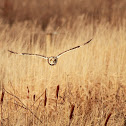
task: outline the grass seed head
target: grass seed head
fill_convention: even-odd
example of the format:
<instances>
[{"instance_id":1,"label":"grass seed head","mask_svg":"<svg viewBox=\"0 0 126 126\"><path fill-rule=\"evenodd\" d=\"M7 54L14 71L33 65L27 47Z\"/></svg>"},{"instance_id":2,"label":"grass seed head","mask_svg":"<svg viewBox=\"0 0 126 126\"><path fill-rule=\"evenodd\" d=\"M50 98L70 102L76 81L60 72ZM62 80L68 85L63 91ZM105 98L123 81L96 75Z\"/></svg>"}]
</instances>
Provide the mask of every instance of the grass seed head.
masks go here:
<instances>
[{"instance_id":1,"label":"grass seed head","mask_svg":"<svg viewBox=\"0 0 126 126\"><path fill-rule=\"evenodd\" d=\"M4 96L5 93L3 89L1 97L1 104L3 104Z\"/></svg>"},{"instance_id":2,"label":"grass seed head","mask_svg":"<svg viewBox=\"0 0 126 126\"><path fill-rule=\"evenodd\" d=\"M72 104L71 106L70 117L69 116L70 120L73 118L73 114L75 106L75 105Z\"/></svg>"},{"instance_id":3,"label":"grass seed head","mask_svg":"<svg viewBox=\"0 0 126 126\"><path fill-rule=\"evenodd\" d=\"M56 93L56 97L58 100L59 90L59 84L57 87Z\"/></svg>"}]
</instances>

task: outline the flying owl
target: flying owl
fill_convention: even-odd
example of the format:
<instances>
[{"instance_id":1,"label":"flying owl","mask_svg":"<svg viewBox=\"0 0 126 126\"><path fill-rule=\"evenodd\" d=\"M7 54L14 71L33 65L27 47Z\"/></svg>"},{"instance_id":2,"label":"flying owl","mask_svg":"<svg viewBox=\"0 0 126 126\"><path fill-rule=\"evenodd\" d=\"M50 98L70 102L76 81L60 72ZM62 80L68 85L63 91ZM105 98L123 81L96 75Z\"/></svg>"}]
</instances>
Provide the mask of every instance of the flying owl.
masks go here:
<instances>
[{"instance_id":1,"label":"flying owl","mask_svg":"<svg viewBox=\"0 0 126 126\"><path fill-rule=\"evenodd\" d=\"M82 47L90 42L92 39L83 44L79 46L77 46L62 52L56 56L47 57L39 54L35 54L25 53L19 53L8 50L11 54L12 53L20 55L25 55L36 56L46 59L48 61L49 65L53 66L57 64L58 58L64 54L72 50Z\"/></svg>"}]
</instances>

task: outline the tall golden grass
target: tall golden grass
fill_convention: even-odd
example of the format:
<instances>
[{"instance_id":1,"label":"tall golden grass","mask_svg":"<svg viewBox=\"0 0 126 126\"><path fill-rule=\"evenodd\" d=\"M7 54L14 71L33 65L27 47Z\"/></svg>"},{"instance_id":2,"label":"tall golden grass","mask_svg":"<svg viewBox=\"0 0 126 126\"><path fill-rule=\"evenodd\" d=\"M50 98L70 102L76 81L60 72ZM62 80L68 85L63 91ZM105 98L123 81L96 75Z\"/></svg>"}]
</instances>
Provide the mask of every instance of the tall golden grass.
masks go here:
<instances>
[{"instance_id":1,"label":"tall golden grass","mask_svg":"<svg viewBox=\"0 0 126 126\"><path fill-rule=\"evenodd\" d=\"M54 3L49 2L49 6L53 7L52 20L49 14L38 16L35 19L35 13L39 15L42 4L38 10L28 9L29 6L33 7L38 6L35 1L31 0L30 5L26 7L27 11L22 11L22 16L19 14L21 11L15 11L16 14L11 15L11 9L6 10L11 6L11 0L6 0L7 4L3 5L6 9L1 12L5 15L0 20L0 76L1 103L0 114L0 121L1 125L12 125L45 126L45 125L52 126L82 126L80 125L89 126L125 126L126 122L126 54L126 18L122 16L117 18L118 14L114 12L115 3L111 9L115 16L110 15L105 13L100 17L101 14L96 14L103 3L99 0L99 6L96 12L92 10L92 14L90 13L91 7L87 11L83 9L83 13L79 12L75 13L74 18L72 17L72 13L74 13L76 6L72 6L72 9L66 8L71 5L71 0L67 1L65 12L60 1L56 6L56 7L62 10L62 17L55 18L56 14L54 14L55 10ZM80 45L91 39L94 38L91 42L83 47L65 54L58 59L58 63L54 66L50 66L46 60L35 56L24 56L12 54L7 50L10 50L21 53L23 52L40 54L48 56L55 56L61 52L78 45ZM53 41L46 51L46 33L55 31L59 34L53 35ZM24 18L25 13L31 14L29 21ZM60 25L57 21L65 19L65 15L67 20ZM79 3L74 0L72 4L77 3L77 5L83 8L79 2ZM16 9L17 2L16 0L13 5ZM60 15L61 10L55 12ZM111 16L111 21L107 19ZM45 26L44 22L48 23ZM33 10L32 13L28 11ZM6 17L7 22L4 21ZM107 0L106 4L109 3ZM107 11L106 6L105 9ZM22 21L18 19L22 19Z\"/></svg>"},{"instance_id":2,"label":"tall golden grass","mask_svg":"<svg viewBox=\"0 0 126 126\"><path fill-rule=\"evenodd\" d=\"M65 1L60 0L56 1L58 0L33 0L1 0L0 3L0 17L4 18L4 21L9 23L10 25L14 24L15 21L20 21L37 20L37 23L40 24L44 31L46 28L51 19L55 19L54 28L58 27L56 26L62 26L65 22L66 24L70 19L73 23L74 21L78 15L86 14L89 19L88 22L93 19L94 20L98 21L104 18L108 21L114 23L114 25L121 21L124 18L126 18L126 1L124 0L92 0L63 0Z\"/></svg>"},{"instance_id":3,"label":"tall golden grass","mask_svg":"<svg viewBox=\"0 0 126 126\"><path fill-rule=\"evenodd\" d=\"M126 87L126 39L126 27L125 19L120 27L114 27L104 21L104 20L99 23L92 22L91 24L85 24L86 16L81 16L77 18L72 27L68 24L61 28L57 29L57 32L62 34L53 35L53 41L50 47L48 47L48 54L46 54L45 47L45 32L35 23L30 23L26 22L22 23L16 23L11 27L1 21L0 26L1 33L0 36L0 51L1 63L0 67L1 73L0 79L1 87L3 86L11 95L5 92L4 101L2 105L2 119L3 124L16 125L62 125L98 125L100 126L105 124L106 120L111 112L111 116L106 124L111 125L117 125L124 126L126 115L125 117L126 93L125 95ZM50 56L54 56L63 51L72 47L82 44L92 38L93 38L92 42L79 49L70 52L60 57L56 66L50 67L46 60L38 57L24 56L10 54L7 50L12 50L20 53L21 52L36 53ZM58 90L58 100L57 97L57 85L61 86ZM30 96L27 99L27 93ZM71 106L75 108L72 110ZM51 25L47 26L51 28ZM18 100L22 100L22 103ZM27 86L29 90L29 94L28 91Z\"/></svg>"}]
</instances>

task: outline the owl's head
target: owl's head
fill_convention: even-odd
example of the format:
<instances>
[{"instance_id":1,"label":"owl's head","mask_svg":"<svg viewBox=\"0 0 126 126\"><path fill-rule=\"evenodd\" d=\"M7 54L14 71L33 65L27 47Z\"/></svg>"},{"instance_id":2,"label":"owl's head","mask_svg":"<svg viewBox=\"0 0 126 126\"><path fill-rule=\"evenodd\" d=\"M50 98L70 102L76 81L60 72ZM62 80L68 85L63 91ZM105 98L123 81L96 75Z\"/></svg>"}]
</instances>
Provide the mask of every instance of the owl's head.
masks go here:
<instances>
[{"instance_id":1,"label":"owl's head","mask_svg":"<svg viewBox=\"0 0 126 126\"><path fill-rule=\"evenodd\" d=\"M53 56L52 56L48 58L48 62L50 66L51 65L52 66L57 64L58 58Z\"/></svg>"}]
</instances>

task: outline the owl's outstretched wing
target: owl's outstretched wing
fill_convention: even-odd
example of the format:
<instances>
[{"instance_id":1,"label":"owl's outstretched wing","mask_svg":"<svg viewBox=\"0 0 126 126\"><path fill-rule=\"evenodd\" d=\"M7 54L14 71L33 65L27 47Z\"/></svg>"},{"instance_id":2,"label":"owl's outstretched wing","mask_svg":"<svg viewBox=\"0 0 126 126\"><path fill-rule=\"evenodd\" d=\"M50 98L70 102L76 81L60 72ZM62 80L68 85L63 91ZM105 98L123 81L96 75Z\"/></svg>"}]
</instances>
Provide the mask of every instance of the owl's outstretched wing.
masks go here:
<instances>
[{"instance_id":1,"label":"owl's outstretched wing","mask_svg":"<svg viewBox=\"0 0 126 126\"><path fill-rule=\"evenodd\" d=\"M59 54L58 54L57 58L58 58L62 55L68 52L81 47L89 43L92 39L82 45L74 47L63 52Z\"/></svg>"},{"instance_id":2,"label":"owl's outstretched wing","mask_svg":"<svg viewBox=\"0 0 126 126\"><path fill-rule=\"evenodd\" d=\"M34 56L38 56L45 59L48 59L48 57L42 55L36 54L24 53L19 53L8 50L11 54L12 53L20 55L27 55Z\"/></svg>"}]
</instances>

